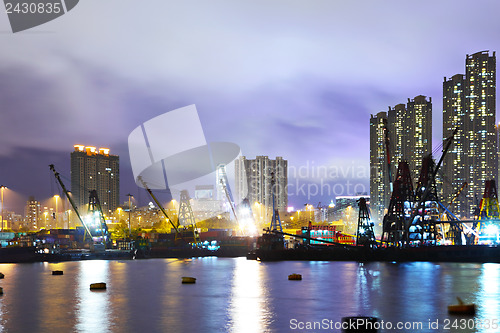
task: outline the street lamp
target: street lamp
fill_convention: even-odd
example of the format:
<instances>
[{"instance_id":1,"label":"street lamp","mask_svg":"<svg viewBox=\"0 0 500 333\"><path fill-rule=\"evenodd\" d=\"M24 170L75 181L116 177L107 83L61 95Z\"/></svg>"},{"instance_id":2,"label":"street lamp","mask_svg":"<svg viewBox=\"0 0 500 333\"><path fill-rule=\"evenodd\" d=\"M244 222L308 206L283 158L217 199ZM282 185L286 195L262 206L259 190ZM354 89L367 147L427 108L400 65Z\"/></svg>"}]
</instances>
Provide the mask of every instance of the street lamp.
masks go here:
<instances>
[{"instance_id":1,"label":"street lamp","mask_svg":"<svg viewBox=\"0 0 500 333\"><path fill-rule=\"evenodd\" d=\"M4 191L7 187L3 185L0 186L1 198L1 222L0 231L3 231L4 222Z\"/></svg>"},{"instance_id":2,"label":"street lamp","mask_svg":"<svg viewBox=\"0 0 500 333\"><path fill-rule=\"evenodd\" d=\"M60 198L59 195L54 195L55 203L55 227L57 230L58 226L58 199Z\"/></svg>"},{"instance_id":3,"label":"street lamp","mask_svg":"<svg viewBox=\"0 0 500 333\"><path fill-rule=\"evenodd\" d=\"M44 229L47 229L47 221L48 211L44 211ZM45 208L46 210L46 207Z\"/></svg>"},{"instance_id":4,"label":"street lamp","mask_svg":"<svg viewBox=\"0 0 500 333\"><path fill-rule=\"evenodd\" d=\"M131 198L134 196L129 193L128 195L127 193L128 198L129 214L128 226L129 232L129 237L131 233Z\"/></svg>"},{"instance_id":5,"label":"street lamp","mask_svg":"<svg viewBox=\"0 0 500 333\"><path fill-rule=\"evenodd\" d=\"M122 208L120 207L117 208L118 216L118 223L120 223L121 218Z\"/></svg>"}]
</instances>

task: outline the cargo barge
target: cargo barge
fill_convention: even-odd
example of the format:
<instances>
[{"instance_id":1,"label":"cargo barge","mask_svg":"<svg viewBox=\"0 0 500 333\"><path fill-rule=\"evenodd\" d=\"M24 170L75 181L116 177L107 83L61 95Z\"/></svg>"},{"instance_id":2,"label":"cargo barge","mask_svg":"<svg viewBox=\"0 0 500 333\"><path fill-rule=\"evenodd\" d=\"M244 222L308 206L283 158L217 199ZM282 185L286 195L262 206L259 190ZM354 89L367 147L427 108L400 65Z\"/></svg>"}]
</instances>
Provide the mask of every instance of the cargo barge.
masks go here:
<instances>
[{"instance_id":1,"label":"cargo barge","mask_svg":"<svg viewBox=\"0 0 500 333\"><path fill-rule=\"evenodd\" d=\"M399 262L419 261L434 262L459 262L482 263L500 263L500 247L496 246L480 245L451 245L447 246L426 246L402 248L397 248L393 247L372 249L363 247L352 247L328 246L300 247L292 249L258 249L249 255L249 258L254 258L261 261L295 260L314 261L349 261L368 262L372 261Z\"/></svg>"},{"instance_id":2,"label":"cargo barge","mask_svg":"<svg viewBox=\"0 0 500 333\"><path fill-rule=\"evenodd\" d=\"M295 235L274 231L268 232L259 237L256 250L249 253L248 258L263 261L297 260L310 261L349 261L368 262L372 261L393 262L423 261L430 262L460 262L483 263L500 263L500 246L494 245L427 245L400 247L391 246L390 247L342 244L334 241L320 240L326 245L310 245L311 238L306 235ZM284 235L302 238L304 242L293 248L285 248Z\"/></svg>"}]
</instances>

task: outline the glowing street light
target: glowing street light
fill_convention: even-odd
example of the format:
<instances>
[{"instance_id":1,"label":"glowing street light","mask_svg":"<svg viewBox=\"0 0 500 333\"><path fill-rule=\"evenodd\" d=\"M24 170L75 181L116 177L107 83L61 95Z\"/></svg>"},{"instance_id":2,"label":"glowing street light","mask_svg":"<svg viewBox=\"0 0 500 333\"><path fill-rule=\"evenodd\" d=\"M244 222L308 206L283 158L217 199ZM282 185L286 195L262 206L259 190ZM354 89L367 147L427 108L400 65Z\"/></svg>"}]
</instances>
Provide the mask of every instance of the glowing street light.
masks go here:
<instances>
[{"instance_id":1,"label":"glowing street light","mask_svg":"<svg viewBox=\"0 0 500 333\"><path fill-rule=\"evenodd\" d=\"M121 216L123 209L120 207L117 208L118 218L118 223L120 223L121 217Z\"/></svg>"},{"instance_id":2,"label":"glowing street light","mask_svg":"<svg viewBox=\"0 0 500 333\"><path fill-rule=\"evenodd\" d=\"M128 195L127 193L128 198L129 212L129 219L128 223L129 235L130 237L131 231L131 198L134 196L129 193Z\"/></svg>"},{"instance_id":3,"label":"glowing street light","mask_svg":"<svg viewBox=\"0 0 500 333\"><path fill-rule=\"evenodd\" d=\"M7 187L3 185L0 186L1 198L1 222L0 231L3 231L4 222L4 191Z\"/></svg>"},{"instance_id":4,"label":"glowing street light","mask_svg":"<svg viewBox=\"0 0 500 333\"><path fill-rule=\"evenodd\" d=\"M58 195L54 195L55 203L55 227L57 230L58 226L58 199L61 197Z\"/></svg>"},{"instance_id":5,"label":"glowing street light","mask_svg":"<svg viewBox=\"0 0 500 333\"><path fill-rule=\"evenodd\" d=\"M47 221L48 211L44 211L44 229L47 229Z\"/></svg>"}]
</instances>

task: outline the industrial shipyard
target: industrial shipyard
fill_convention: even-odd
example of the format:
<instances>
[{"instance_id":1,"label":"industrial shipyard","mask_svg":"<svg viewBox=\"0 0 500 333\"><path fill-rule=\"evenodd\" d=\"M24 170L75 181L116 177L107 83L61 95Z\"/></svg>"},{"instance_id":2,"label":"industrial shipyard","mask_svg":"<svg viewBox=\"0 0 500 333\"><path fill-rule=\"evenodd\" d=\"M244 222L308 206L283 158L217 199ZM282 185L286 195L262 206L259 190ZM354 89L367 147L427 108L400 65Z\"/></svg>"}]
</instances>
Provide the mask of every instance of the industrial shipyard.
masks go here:
<instances>
[{"instance_id":1,"label":"industrial shipyard","mask_svg":"<svg viewBox=\"0 0 500 333\"><path fill-rule=\"evenodd\" d=\"M480 333L500 332L500 111L497 107L497 53L500 48L500 0L351 1L229 1L153 1L8 0L0 16L0 332L81 333L165 332L288 333L294 332L431 333L445 332Z\"/></svg>"},{"instance_id":2,"label":"industrial shipyard","mask_svg":"<svg viewBox=\"0 0 500 333\"><path fill-rule=\"evenodd\" d=\"M174 160L155 149L152 123L175 119L180 127L201 128L201 123L192 122L198 111L194 105L169 112L144 124L138 137L133 130L129 138L130 157L136 183L146 205L138 206L137 194L120 194L120 157L112 154L112 149L76 144L70 154L70 174L63 175L55 164L49 165L55 196L42 202L30 196L23 215L9 210L9 189L16 186L15 180L4 180L1 189L1 262L82 260L87 259L124 259L220 256L263 260L421 261L500 262L500 213L497 191L500 168L498 154L499 128L496 124L496 52L482 51L465 56L465 73L443 78L443 140L438 144L432 140L432 98L420 95L372 116L364 122L370 129L370 191L333 197L329 203L314 202L314 196L299 209L289 206L290 184L287 157L258 156L254 159L236 155L221 163L209 150L214 167L204 174L210 181L192 184L190 189L171 185L181 171L204 161L188 159L175 170L165 165ZM138 146L151 156L151 167L136 157L142 154ZM158 165L163 168L158 179L154 173ZM176 152L176 157L193 151ZM218 147L234 148L235 144Z\"/></svg>"}]
</instances>

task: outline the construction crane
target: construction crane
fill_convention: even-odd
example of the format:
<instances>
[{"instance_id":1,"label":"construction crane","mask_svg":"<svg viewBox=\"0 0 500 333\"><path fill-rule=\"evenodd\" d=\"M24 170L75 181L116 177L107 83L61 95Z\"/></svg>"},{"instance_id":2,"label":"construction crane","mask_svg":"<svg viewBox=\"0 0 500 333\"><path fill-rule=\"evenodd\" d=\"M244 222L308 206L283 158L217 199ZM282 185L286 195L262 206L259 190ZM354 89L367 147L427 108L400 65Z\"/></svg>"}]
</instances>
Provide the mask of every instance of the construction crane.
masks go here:
<instances>
[{"instance_id":1,"label":"construction crane","mask_svg":"<svg viewBox=\"0 0 500 333\"><path fill-rule=\"evenodd\" d=\"M175 231L175 240L181 239L185 239L185 232L181 232L179 229L179 225L175 225L171 219L169 217L167 213L156 197L151 190L147 185L142 178L143 177L138 177L138 179L156 204ZM189 228L187 229L192 228L193 235L193 239L194 243L199 243L199 237L195 229L195 225L191 225L187 227Z\"/></svg>"},{"instance_id":2,"label":"construction crane","mask_svg":"<svg viewBox=\"0 0 500 333\"><path fill-rule=\"evenodd\" d=\"M455 194L450 201L448 205L448 209L450 208L455 201L463 191L468 185L468 183L466 182L464 182L461 187Z\"/></svg>"},{"instance_id":3,"label":"construction crane","mask_svg":"<svg viewBox=\"0 0 500 333\"><path fill-rule=\"evenodd\" d=\"M435 234L435 221L424 221L424 213L426 210L425 206L427 201L432 200L435 195L436 190L435 179L441 165L450 147L454 137L458 130L458 126L444 142L443 151L440 159L436 165L429 165L428 172L426 175L426 181L421 183L416 193L417 199L413 208L410 219L406 223L404 236L405 245L408 247L411 241L410 236L410 228L413 226L418 225L422 227L421 232L423 233L425 228L432 229L431 232ZM421 239L421 243L425 240Z\"/></svg>"},{"instance_id":4,"label":"construction crane","mask_svg":"<svg viewBox=\"0 0 500 333\"><path fill-rule=\"evenodd\" d=\"M97 213L99 216L100 224L100 228L99 230L103 239L104 243L109 246L109 233L105 218L103 212L96 190L91 190L89 193L89 206L88 210L91 215L93 216Z\"/></svg>"},{"instance_id":5,"label":"construction crane","mask_svg":"<svg viewBox=\"0 0 500 333\"><path fill-rule=\"evenodd\" d=\"M401 246L403 241L405 226L408 221L408 212L412 206L408 203L415 202L413 187L409 167L407 161L401 161L398 165L396 176L394 183L394 188L392 192L388 210L383 219L383 230L381 240L388 245L395 246Z\"/></svg>"},{"instance_id":6,"label":"construction crane","mask_svg":"<svg viewBox=\"0 0 500 333\"><path fill-rule=\"evenodd\" d=\"M439 206L444 210L441 216L441 221L451 220L454 221L459 221L460 219L454 215L451 211L451 207L455 201L463 191L467 187L468 183L464 182L461 187L452 197L446 208L442 203L438 201ZM443 238L450 238L453 239L453 243L458 245L462 243L462 234L464 233L464 229L468 230L470 229L467 225L460 223L451 223L449 229L448 233L448 237L446 237L444 230L442 230Z\"/></svg>"},{"instance_id":7,"label":"construction crane","mask_svg":"<svg viewBox=\"0 0 500 333\"><path fill-rule=\"evenodd\" d=\"M226 179L221 178L220 181L221 186L223 187L224 191L229 203L231 209L235 217L235 219L238 225L239 225L238 216L237 217L235 206L233 200L232 195L229 189L228 190L228 186L226 183Z\"/></svg>"},{"instance_id":8,"label":"construction crane","mask_svg":"<svg viewBox=\"0 0 500 333\"><path fill-rule=\"evenodd\" d=\"M179 232L178 228L169 217L167 213L156 197L151 190L140 176L139 175L138 179L159 208L167 220L171 225L174 229L176 234L176 238L179 234Z\"/></svg>"},{"instance_id":9,"label":"construction crane","mask_svg":"<svg viewBox=\"0 0 500 333\"><path fill-rule=\"evenodd\" d=\"M87 233L91 240L92 239L92 235L87 225L83 220L73 200L61 179L59 174L55 169L55 168L54 164L50 164L52 165L49 165L50 170L52 170L56 179L60 185L64 193L68 199L71 205L79 220L84 227L85 228L84 239L85 241Z\"/></svg>"},{"instance_id":10,"label":"construction crane","mask_svg":"<svg viewBox=\"0 0 500 333\"><path fill-rule=\"evenodd\" d=\"M275 191L275 181L274 172L270 175L272 176L271 185L272 198L273 208L273 215L271 223L270 230L275 230L281 232L282 232L282 227L278 209L276 204Z\"/></svg>"},{"instance_id":11,"label":"construction crane","mask_svg":"<svg viewBox=\"0 0 500 333\"><path fill-rule=\"evenodd\" d=\"M358 224L356 236L356 246L365 246L371 248L376 247L376 240L375 235L373 229L373 222L370 221L370 216L368 207L366 201L363 197L357 200L359 207L359 211Z\"/></svg>"},{"instance_id":12,"label":"construction crane","mask_svg":"<svg viewBox=\"0 0 500 333\"><path fill-rule=\"evenodd\" d=\"M187 228L188 233L190 228L192 232L194 243L200 243L199 235L196 230L195 225L196 224L194 214L191 207L189 194L187 190L182 190L180 196L179 210L178 217L178 227L180 227L182 222ZM185 234L181 233L182 237Z\"/></svg>"},{"instance_id":13,"label":"construction crane","mask_svg":"<svg viewBox=\"0 0 500 333\"><path fill-rule=\"evenodd\" d=\"M485 191L480 203L480 215L479 221L475 223L474 228L480 234L476 236L475 242L479 244L487 244L491 245L500 243L499 227L500 225L500 210L495 180L485 180Z\"/></svg>"}]
</instances>

